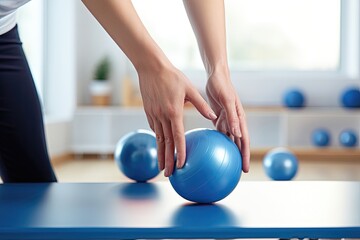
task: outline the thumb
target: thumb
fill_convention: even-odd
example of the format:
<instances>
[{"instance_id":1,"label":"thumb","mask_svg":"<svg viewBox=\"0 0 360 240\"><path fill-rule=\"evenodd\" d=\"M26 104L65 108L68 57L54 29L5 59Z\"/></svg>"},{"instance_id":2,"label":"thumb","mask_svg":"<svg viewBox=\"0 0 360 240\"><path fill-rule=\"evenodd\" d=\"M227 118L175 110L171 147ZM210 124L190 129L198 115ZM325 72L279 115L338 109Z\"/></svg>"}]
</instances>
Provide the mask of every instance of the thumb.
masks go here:
<instances>
[{"instance_id":1,"label":"thumb","mask_svg":"<svg viewBox=\"0 0 360 240\"><path fill-rule=\"evenodd\" d=\"M187 92L187 94L186 99L191 102L200 113L206 118L210 120L216 120L217 118L216 114L214 112L205 100L200 94L194 87L190 87Z\"/></svg>"}]
</instances>

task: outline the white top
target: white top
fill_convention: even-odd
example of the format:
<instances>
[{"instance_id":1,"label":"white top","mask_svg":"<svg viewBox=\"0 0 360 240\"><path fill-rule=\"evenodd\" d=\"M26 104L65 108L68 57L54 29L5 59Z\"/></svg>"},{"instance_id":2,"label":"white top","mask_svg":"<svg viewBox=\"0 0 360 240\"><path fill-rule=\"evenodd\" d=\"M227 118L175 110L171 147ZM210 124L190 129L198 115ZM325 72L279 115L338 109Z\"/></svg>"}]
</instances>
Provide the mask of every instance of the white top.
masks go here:
<instances>
[{"instance_id":1,"label":"white top","mask_svg":"<svg viewBox=\"0 0 360 240\"><path fill-rule=\"evenodd\" d=\"M7 32L13 28L16 24L16 10L21 6L31 0L0 0L0 35L1 35Z\"/></svg>"}]
</instances>

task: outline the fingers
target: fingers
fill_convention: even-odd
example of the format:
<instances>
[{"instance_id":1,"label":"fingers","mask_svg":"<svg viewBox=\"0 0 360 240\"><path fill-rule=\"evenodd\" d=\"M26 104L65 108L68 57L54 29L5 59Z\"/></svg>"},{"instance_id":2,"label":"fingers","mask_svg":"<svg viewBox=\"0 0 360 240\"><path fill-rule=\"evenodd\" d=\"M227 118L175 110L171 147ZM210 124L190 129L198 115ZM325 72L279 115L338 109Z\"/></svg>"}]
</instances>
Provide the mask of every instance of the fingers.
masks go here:
<instances>
[{"instance_id":1,"label":"fingers","mask_svg":"<svg viewBox=\"0 0 360 240\"><path fill-rule=\"evenodd\" d=\"M243 163L242 168L245 173L249 172L250 166L250 143L247 125L245 114L242 109L239 114L240 126L241 124L242 137L240 138L241 144L241 150L243 161Z\"/></svg>"},{"instance_id":2,"label":"fingers","mask_svg":"<svg viewBox=\"0 0 360 240\"><path fill-rule=\"evenodd\" d=\"M172 134L172 130L170 121L165 121L167 122L163 122L162 127L163 125L163 129L165 141L165 174L164 172L165 177L169 177L172 174L174 166L174 150L175 150L173 137Z\"/></svg>"},{"instance_id":3,"label":"fingers","mask_svg":"<svg viewBox=\"0 0 360 240\"><path fill-rule=\"evenodd\" d=\"M208 104L196 89L192 87L190 87L187 92L187 97L186 95L187 100L191 102L200 113L206 118L210 120L214 120L217 119L217 116Z\"/></svg>"},{"instance_id":4,"label":"fingers","mask_svg":"<svg viewBox=\"0 0 360 240\"><path fill-rule=\"evenodd\" d=\"M221 131L225 134L232 140L233 140L238 147L241 152L242 156L242 169L245 173L249 171L250 167L250 143L247 125L245 114L240 102L237 98L235 104L228 103L224 104L224 110L220 114L217 120L216 125L217 130ZM238 131L240 131L240 134L234 134L234 128L238 128ZM235 127L234 124L238 124ZM225 109L225 113L223 112Z\"/></svg>"},{"instance_id":5,"label":"fingers","mask_svg":"<svg viewBox=\"0 0 360 240\"><path fill-rule=\"evenodd\" d=\"M157 152L159 171L160 171L164 170L165 166L165 141L164 134L162 128L162 126L160 122L156 120L155 122L154 120L154 129L156 136L157 148Z\"/></svg>"},{"instance_id":6,"label":"fingers","mask_svg":"<svg viewBox=\"0 0 360 240\"><path fill-rule=\"evenodd\" d=\"M178 168L182 168L185 162L186 156L186 145L185 141L184 128L182 120L182 117L178 117L173 119L171 124L172 128L173 137L176 151L176 159L177 157L176 166Z\"/></svg>"},{"instance_id":7,"label":"fingers","mask_svg":"<svg viewBox=\"0 0 360 240\"><path fill-rule=\"evenodd\" d=\"M241 132L239 118L237 111L236 101L228 100L223 104L225 109L226 115L227 120L230 132L233 136L240 138L241 136Z\"/></svg>"},{"instance_id":8,"label":"fingers","mask_svg":"<svg viewBox=\"0 0 360 240\"><path fill-rule=\"evenodd\" d=\"M182 113L171 118L171 120L167 119L158 120L154 121L154 127L155 131L158 150L157 151L158 155L159 169L161 171L165 169L164 176L168 177L172 174L174 167L174 161L175 147L177 152L177 168L180 168L184 166L186 155L185 139L184 132L184 128L182 120Z\"/></svg>"},{"instance_id":9,"label":"fingers","mask_svg":"<svg viewBox=\"0 0 360 240\"><path fill-rule=\"evenodd\" d=\"M241 134L240 143L241 147L239 149L241 150L242 156L242 162L243 160L242 168L245 173L249 172L250 164L250 143L247 125L245 113L239 99L237 99L236 104L236 108L240 126L241 126Z\"/></svg>"},{"instance_id":10,"label":"fingers","mask_svg":"<svg viewBox=\"0 0 360 240\"><path fill-rule=\"evenodd\" d=\"M226 119L226 118L225 114L221 113L220 113L218 118L216 122L216 129L221 132L228 136L230 135L227 122Z\"/></svg>"}]
</instances>

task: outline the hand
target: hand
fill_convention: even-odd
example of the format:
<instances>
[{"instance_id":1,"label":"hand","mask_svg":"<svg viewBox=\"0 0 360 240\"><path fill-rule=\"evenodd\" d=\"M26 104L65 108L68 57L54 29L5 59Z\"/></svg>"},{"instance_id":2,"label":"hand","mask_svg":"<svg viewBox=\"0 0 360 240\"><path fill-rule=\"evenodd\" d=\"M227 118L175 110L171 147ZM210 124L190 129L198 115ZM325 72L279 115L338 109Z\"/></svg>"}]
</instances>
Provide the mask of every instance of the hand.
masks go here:
<instances>
[{"instance_id":1,"label":"hand","mask_svg":"<svg viewBox=\"0 0 360 240\"><path fill-rule=\"evenodd\" d=\"M157 141L159 168L160 171L166 169L164 174L167 178L172 174L174 166L174 153L176 147L177 161L177 168L181 168L185 164L186 152L183 119L183 110L185 101L190 101L204 117L211 120L215 120L216 116L214 112L196 89L186 77L185 75L175 68L171 66L156 70L138 71L140 85L140 89L144 105L144 109L151 129L155 132Z\"/></svg>"},{"instance_id":2,"label":"hand","mask_svg":"<svg viewBox=\"0 0 360 240\"><path fill-rule=\"evenodd\" d=\"M207 83L206 91L210 105L218 117L213 122L217 129L230 137L236 144L241 151L243 160L242 165L242 169L245 173L249 171L250 163L250 144L245 114L244 110L230 79L229 72L224 73L215 73L210 76Z\"/></svg>"}]
</instances>

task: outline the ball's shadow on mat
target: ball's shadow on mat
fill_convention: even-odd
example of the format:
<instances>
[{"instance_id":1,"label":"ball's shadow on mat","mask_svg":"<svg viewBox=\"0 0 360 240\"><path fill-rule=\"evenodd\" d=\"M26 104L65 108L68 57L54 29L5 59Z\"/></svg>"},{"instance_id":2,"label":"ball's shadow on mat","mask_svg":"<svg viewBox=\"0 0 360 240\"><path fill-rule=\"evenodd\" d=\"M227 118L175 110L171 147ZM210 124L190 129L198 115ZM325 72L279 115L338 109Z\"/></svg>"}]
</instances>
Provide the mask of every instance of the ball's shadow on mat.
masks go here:
<instances>
[{"instance_id":1,"label":"ball's shadow on mat","mask_svg":"<svg viewBox=\"0 0 360 240\"><path fill-rule=\"evenodd\" d=\"M216 226L217 227L221 226L228 227L234 225L238 225L239 221L230 209L220 204L199 204L193 203L195 204L189 204L183 205L176 210L173 216L172 223L173 225L181 227L182 226L190 226L199 228L203 227L208 228Z\"/></svg>"},{"instance_id":2,"label":"ball's shadow on mat","mask_svg":"<svg viewBox=\"0 0 360 240\"><path fill-rule=\"evenodd\" d=\"M154 200L158 198L159 196L159 192L157 188L154 184L150 183L123 183L119 189L118 189L120 194L126 198L132 200Z\"/></svg>"}]
</instances>

